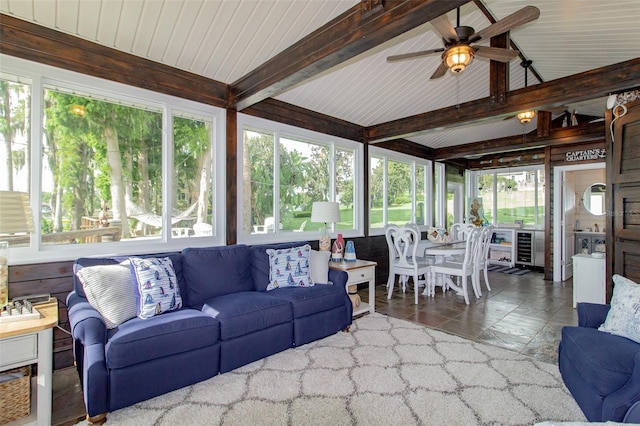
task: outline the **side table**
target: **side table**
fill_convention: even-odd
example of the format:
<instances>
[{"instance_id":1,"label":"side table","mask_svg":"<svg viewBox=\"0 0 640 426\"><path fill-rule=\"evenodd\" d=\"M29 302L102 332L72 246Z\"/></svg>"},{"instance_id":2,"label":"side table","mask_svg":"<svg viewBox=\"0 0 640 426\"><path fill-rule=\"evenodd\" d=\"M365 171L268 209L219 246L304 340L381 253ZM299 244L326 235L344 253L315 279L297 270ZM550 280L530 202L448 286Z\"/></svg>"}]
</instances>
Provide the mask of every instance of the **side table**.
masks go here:
<instances>
[{"instance_id":1,"label":"side table","mask_svg":"<svg viewBox=\"0 0 640 426\"><path fill-rule=\"evenodd\" d=\"M353 311L353 316L359 315L368 311L371 313L375 313L375 268L377 264L376 262L358 259L355 261L328 262L331 269L341 270L347 272L348 276L346 287L357 284L367 282L368 286L369 303L361 302L359 308Z\"/></svg>"},{"instance_id":2,"label":"side table","mask_svg":"<svg viewBox=\"0 0 640 426\"><path fill-rule=\"evenodd\" d=\"M53 338L53 328L58 324L58 301L54 297L48 302L34 306L41 314L41 318L3 323L0 323L0 371L6 370L37 363L36 398L37 405L36 420L37 425L51 425L52 397Z\"/></svg>"}]
</instances>

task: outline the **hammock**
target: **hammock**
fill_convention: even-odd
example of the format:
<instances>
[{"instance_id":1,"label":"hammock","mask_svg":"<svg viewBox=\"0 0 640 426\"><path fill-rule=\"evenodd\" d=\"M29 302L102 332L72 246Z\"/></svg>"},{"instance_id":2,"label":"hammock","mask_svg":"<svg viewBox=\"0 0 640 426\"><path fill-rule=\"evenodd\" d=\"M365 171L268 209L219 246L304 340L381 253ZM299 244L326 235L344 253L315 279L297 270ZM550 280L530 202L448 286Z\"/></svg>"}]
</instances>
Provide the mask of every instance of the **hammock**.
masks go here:
<instances>
[{"instance_id":1,"label":"hammock","mask_svg":"<svg viewBox=\"0 0 640 426\"><path fill-rule=\"evenodd\" d=\"M144 211L141 207L132 202L127 200L126 202L127 216L136 219L145 224L159 228L162 228L162 216ZM182 212L175 212L171 219L171 224L173 225L184 220L193 220L197 217L191 215L197 206L198 202L195 202L185 210Z\"/></svg>"}]
</instances>

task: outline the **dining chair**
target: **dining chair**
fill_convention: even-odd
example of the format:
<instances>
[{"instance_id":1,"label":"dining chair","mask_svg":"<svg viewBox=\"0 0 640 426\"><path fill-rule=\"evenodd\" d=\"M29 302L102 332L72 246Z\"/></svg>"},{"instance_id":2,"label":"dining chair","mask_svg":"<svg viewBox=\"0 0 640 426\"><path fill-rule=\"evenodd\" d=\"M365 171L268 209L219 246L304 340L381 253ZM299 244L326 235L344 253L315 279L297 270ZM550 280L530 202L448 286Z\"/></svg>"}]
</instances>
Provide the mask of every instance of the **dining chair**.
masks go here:
<instances>
[{"instance_id":1,"label":"dining chair","mask_svg":"<svg viewBox=\"0 0 640 426\"><path fill-rule=\"evenodd\" d=\"M466 241L466 235L469 230L475 228L475 225L466 223L454 223L451 227L449 233L453 236L454 240L459 241Z\"/></svg>"},{"instance_id":2,"label":"dining chair","mask_svg":"<svg viewBox=\"0 0 640 426\"><path fill-rule=\"evenodd\" d=\"M403 286L403 292L406 292L406 276L398 273L395 270L395 266L398 261L399 255L394 244L394 240L398 233L399 227L394 224L388 224L384 226L385 232L385 236L388 248L389 262L389 274L387 283L387 287L389 290L389 295L392 293L396 278L396 275L399 275Z\"/></svg>"},{"instance_id":3,"label":"dining chair","mask_svg":"<svg viewBox=\"0 0 640 426\"><path fill-rule=\"evenodd\" d=\"M412 278L414 284L415 300L415 304L418 304L418 290L422 282L428 287L429 275L430 267L435 263L431 260L417 256L418 250L418 246L415 242L419 240L418 231L410 227L390 227L390 231L395 249L398 254L398 258L393 266L394 273ZM388 299L390 299L393 291L393 281L388 289ZM418 278L422 276L422 281Z\"/></svg>"},{"instance_id":4,"label":"dining chair","mask_svg":"<svg viewBox=\"0 0 640 426\"><path fill-rule=\"evenodd\" d=\"M490 225L481 228L478 246L476 252L476 259L474 265L474 272L476 288L476 294L482 297L481 286L480 272L483 271L485 285L488 291L491 291L491 289L488 277L488 268L489 264L488 259L489 249L494 227Z\"/></svg>"},{"instance_id":5,"label":"dining chair","mask_svg":"<svg viewBox=\"0 0 640 426\"><path fill-rule=\"evenodd\" d=\"M477 251L480 234L480 228L474 228L467 233L465 247L465 255L461 263L444 260L446 262L431 265L430 270L430 281L429 294L433 297L435 294L435 288L437 276L439 274L443 275L441 282L443 286L446 286L446 276L453 276L460 277L462 291L466 304L470 304L467 285L467 281L470 276L472 283L472 287L476 296L479 297L476 291L477 285L475 284L474 263L477 255Z\"/></svg>"}]
</instances>

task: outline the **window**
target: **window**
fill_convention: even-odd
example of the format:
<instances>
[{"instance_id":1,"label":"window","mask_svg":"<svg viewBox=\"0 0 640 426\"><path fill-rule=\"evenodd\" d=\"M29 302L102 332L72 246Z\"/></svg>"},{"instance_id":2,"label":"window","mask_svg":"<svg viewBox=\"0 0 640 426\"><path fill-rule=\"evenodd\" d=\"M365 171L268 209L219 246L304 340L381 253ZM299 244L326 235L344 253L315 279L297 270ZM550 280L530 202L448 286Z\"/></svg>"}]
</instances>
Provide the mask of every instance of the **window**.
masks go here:
<instances>
[{"instance_id":1,"label":"window","mask_svg":"<svg viewBox=\"0 0 640 426\"><path fill-rule=\"evenodd\" d=\"M545 199L544 190L545 186L544 171L541 167L528 167L524 168L502 169L489 172L475 172L475 185L471 186L477 188L477 196L481 197L484 210L484 216L491 223L498 225L512 225L517 221L522 221L524 225L535 226L540 226L544 224Z\"/></svg>"},{"instance_id":2,"label":"window","mask_svg":"<svg viewBox=\"0 0 640 426\"><path fill-rule=\"evenodd\" d=\"M427 189L431 187L431 162L402 155L381 149L370 147L369 193L370 195L369 226L372 234L381 233L386 223L393 223L402 225L408 222L414 222L420 225L431 225L431 192Z\"/></svg>"},{"instance_id":3,"label":"window","mask_svg":"<svg viewBox=\"0 0 640 426\"><path fill-rule=\"evenodd\" d=\"M272 122L242 115L239 120L242 142L242 157L240 175L239 216L241 233L237 239L244 241L275 240L308 239L311 232L317 234L321 224L310 222L313 201L337 201L340 205L341 221L333 225L335 231L350 235L358 235L358 202L356 196L359 183L356 178L358 168L357 159L362 156L359 144Z\"/></svg>"},{"instance_id":4,"label":"window","mask_svg":"<svg viewBox=\"0 0 640 426\"><path fill-rule=\"evenodd\" d=\"M4 188L29 192L36 225L34 238L16 235L8 236L15 241L12 257L17 260L71 259L79 256L114 252L113 244L124 245L137 252L165 250L177 250L186 246L219 244L222 240L220 228L223 219L214 214L223 201L215 198L224 192L215 189L222 182L213 173L217 162L224 163L224 156L213 155L222 130L214 125L222 119L222 110L193 102L3 56L2 61L1 98L10 101L13 116L22 123L11 135L3 134L5 140L11 140L12 173L3 174L0 183ZM20 75L30 75L29 85L25 78ZM7 153L0 147L0 157Z\"/></svg>"}]
</instances>

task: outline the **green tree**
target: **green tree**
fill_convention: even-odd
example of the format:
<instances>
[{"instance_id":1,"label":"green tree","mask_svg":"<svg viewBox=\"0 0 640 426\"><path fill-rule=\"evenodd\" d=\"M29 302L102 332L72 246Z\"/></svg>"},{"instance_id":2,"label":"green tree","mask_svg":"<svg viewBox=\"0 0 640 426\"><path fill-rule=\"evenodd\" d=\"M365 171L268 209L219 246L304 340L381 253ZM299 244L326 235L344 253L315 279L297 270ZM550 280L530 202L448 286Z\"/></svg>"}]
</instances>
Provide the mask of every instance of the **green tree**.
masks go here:
<instances>
[{"instance_id":1,"label":"green tree","mask_svg":"<svg viewBox=\"0 0 640 426\"><path fill-rule=\"evenodd\" d=\"M0 183L4 182L4 185L0 189L9 190L14 190L13 175L14 170L18 170L27 164L29 151L26 147L20 150L15 150L15 139L18 133L24 135L28 140L30 135L28 134L29 128L26 124L26 117L27 107L29 100L27 89L24 85L10 82L0 78L0 133L4 143L0 145L0 158L4 158L5 163L3 168L4 174L0 179Z\"/></svg>"}]
</instances>

